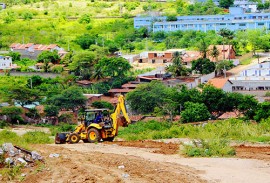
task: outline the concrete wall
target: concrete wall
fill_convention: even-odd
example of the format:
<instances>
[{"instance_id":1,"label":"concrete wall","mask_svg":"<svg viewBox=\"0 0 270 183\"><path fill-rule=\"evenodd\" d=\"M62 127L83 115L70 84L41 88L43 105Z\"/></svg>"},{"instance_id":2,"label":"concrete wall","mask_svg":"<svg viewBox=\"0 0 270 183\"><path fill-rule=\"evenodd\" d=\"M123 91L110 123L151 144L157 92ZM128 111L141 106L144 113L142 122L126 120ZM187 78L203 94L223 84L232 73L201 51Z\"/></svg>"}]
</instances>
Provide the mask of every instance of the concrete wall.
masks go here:
<instances>
[{"instance_id":1,"label":"concrete wall","mask_svg":"<svg viewBox=\"0 0 270 183\"><path fill-rule=\"evenodd\" d=\"M212 73L205 75L203 75L200 77L201 83L207 82L211 79L215 77L215 72L212 72Z\"/></svg>"}]
</instances>

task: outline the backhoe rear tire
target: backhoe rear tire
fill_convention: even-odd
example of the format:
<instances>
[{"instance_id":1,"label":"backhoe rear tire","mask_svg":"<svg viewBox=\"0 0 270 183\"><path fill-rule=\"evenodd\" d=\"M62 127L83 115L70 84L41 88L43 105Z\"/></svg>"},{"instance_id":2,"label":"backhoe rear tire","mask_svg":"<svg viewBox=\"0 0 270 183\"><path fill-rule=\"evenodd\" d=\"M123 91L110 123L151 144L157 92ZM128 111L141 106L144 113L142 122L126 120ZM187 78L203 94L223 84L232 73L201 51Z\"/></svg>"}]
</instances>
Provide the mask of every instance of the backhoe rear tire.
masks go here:
<instances>
[{"instance_id":1,"label":"backhoe rear tire","mask_svg":"<svg viewBox=\"0 0 270 183\"><path fill-rule=\"evenodd\" d=\"M78 143L80 140L80 136L78 134L74 133L73 133L69 135L69 143L74 144L74 143Z\"/></svg>"},{"instance_id":2,"label":"backhoe rear tire","mask_svg":"<svg viewBox=\"0 0 270 183\"><path fill-rule=\"evenodd\" d=\"M99 142L101 140L101 136L99 131L97 129L93 128L91 128L88 132L88 141L91 143Z\"/></svg>"}]
</instances>

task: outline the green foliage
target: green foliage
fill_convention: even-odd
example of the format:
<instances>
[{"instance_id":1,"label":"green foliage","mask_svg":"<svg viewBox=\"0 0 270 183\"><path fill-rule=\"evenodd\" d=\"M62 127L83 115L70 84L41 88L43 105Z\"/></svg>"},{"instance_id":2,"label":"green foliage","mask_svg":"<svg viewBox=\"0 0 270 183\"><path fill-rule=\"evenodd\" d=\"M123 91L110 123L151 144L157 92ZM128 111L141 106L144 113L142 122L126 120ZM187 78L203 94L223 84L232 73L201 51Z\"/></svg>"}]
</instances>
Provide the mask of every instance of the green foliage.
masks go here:
<instances>
[{"instance_id":1,"label":"green foliage","mask_svg":"<svg viewBox=\"0 0 270 183\"><path fill-rule=\"evenodd\" d=\"M0 174L3 176L3 180L10 181L14 180L17 176L21 174L21 170L23 167L23 165L16 165L16 166L4 168L0 170Z\"/></svg>"},{"instance_id":2,"label":"green foliage","mask_svg":"<svg viewBox=\"0 0 270 183\"><path fill-rule=\"evenodd\" d=\"M74 131L74 130L77 125L73 125L65 123L61 123L57 126L51 126L51 125L49 126L51 133L52 136L54 136L57 134L55 133L66 132L70 132Z\"/></svg>"},{"instance_id":3,"label":"green foliage","mask_svg":"<svg viewBox=\"0 0 270 183\"><path fill-rule=\"evenodd\" d=\"M89 24L91 21L90 15L88 14L83 14L79 20L79 23L84 24Z\"/></svg>"},{"instance_id":4,"label":"green foliage","mask_svg":"<svg viewBox=\"0 0 270 183\"><path fill-rule=\"evenodd\" d=\"M22 136L22 137L27 144L47 144L52 143L52 139L50 139L50 135L44 132L39 131L36 131L32 132L28 132Z\"/></svg>"},{"instance_id":5,"label":"green foliage","mask_svg":"<svg viewBox=\"0 0 270 183\"><path fill-rule=\"evenodd\" d=\"M95 108L107 108L111 110L115 109L114 108L112 104L106 101L96 101L92 103L92 106Z\"/></svg>"},{"instance_id":6,"label":"green foliage","mask_svg":"<svg viewBox=\"0 0 270 183\"><path fill-rule=\"evenodd\" d=\"M209 140L200 140L200 142L193 141L193 145L185 145L183 150L184 154L185 154L190 157L197 157L195 156L204 157L209 157L213 156L217 157L231 156L235 155L235 150L229 145L229 141L222 139L213 139Z\"/></svg>"},{"instance_id":7,"label":"green foliage","mask_svg":"<svg viewBox=\"0 0 270 183\"><path fill-rule=\"evenodd\" d=\"M60 59L60 58L56 50L52 52L50 51L44 51L40 54L38 55L37 60L39 62L43 62L48 61L54 64L56 64Z\"/></svg>"},{"instance_id":8,"label":"green foliage","mask_svg":"<svg viewBox=\"0 0 270 183\"><path fill-rule=\"evenodd\" d=\"M175 76L187 76L189 74L189 70L184 66L182 62L182 58L179 52L175 52L173 55L172 61L172 65L168 65L170 66L166 67L166 71L171 73Z\"/></svg>"},{"instance_id":9,"label":"green foliage","mask_svg":"<svg viewBox=\"0 0 270 183\"><path fill-rule=\"evenodd\" d=\"M34 89L30 89L25 86L16 86L11 88L7 94L8 97L11 102L13 100L23 107L24 106L33 102L37 102L42 98L39 95L38 91Z\"/></svg>"},{"instance_id":10,"label":"green foliage","mask_svg":"<svg viewBox=\"0 0 270 183\"><path fill-rule=\"evenodd\" d=\"M131 66L129 62L125 59L121 57L116 58L114 57L107 58L105 57L100 60L99 60L97 64L95 64L95 74L97 75L98 72L103 74L103 77L123 77L131 68Z\"/></svg>"},{"instance_id":11,"label":"green foliage","mask_svg":"<svg viewBox=\"0 0 270 183\"><path fill-rule=\"evenodd\" d=\"M189 102L187 102L184 104L185 110L181 112L181 120L183 123L190 122L204 121L209 119L210 115L211 116L207 108L204 104L195 103Z\"/></svg>"},{"instance_id":12,"label":"green foliage","mask_svg":"<svg viewBox=\"0 0 270 183\"><path fill-rule=\"evenodd\" d=\"M270 97L270 92L266 92L265 95L266 97Z\"/></svg>"},{"instance_id":13,"label":"green foliage","mask_svg":"<svg viewBox=\"0 0 270 183\"><path fill-rule=\"evenodd\" d=\"M264 120L261 123L257 124L245 122L241 120L232 119L228 120L220 121L218 122L205 124L201 126L194 126L187 124L182 124L182 125L174 123L166 122L148 121L150 122L138 122L129 126L124 128L120 128L118 136L127 140L159 139L174 138L183 138L198 139L202 140L206 143L204 146L205 150L209 144L212 148L209 153L213 153L218 150L220 155L222 150L218 148L220 142L220 147L224 148L224 151L233 153L233 151L229 151L227 147L227 142L231 140L243 141L256 142L262 142L269 143L270 138L266 135L270 133L270 119Z\"/></svg>"},{"instance_id":14,"label":"green foliage","mask_svg":"<svg viewBox=\"0 0 270 183\"><path fill-rule=\"evenodd\" d=\"M17 107L13 106L9 106L11 107L2 107L0 113L1 115L5 115L9 118L6 120L13 123L16 122L17 120L21 120L20 115L21 115L23 111L22 108Z\"/></svg>"},{"instance_id":15,"label":"green foliage","mask_svg":"<svg viewBox=\"0 0 270 183\"><path fill-rule=\"evenodd\" d=\"M2 129L7 126L7 125L6 121L4 121L0 120L0 129Z\"/></svg>"},{"instance_id":16,"label":"green foliage","mask_svg":"<svg viewBox=\"0 0 270 183\"><path fill-rule=\"evenodd\" d=\"M99 35L94 35L84 34L80 36L79 36L75 39L75 43L76 43L83 49L87 49L91 46L89 45L95 44L96 40L98 36Z\"/></svg>"},{"instance_id":17,"label":"green foliage","mask_svg":"<svg viewBox=\"0 0 270 183\"><path fill-rule=\"evenodd\" d=\"M126 99L130 106L132 110L136 111L136 112L145 114L154 112L154 108L157 107L163 106L163 105L165 101L173 98L173 93L171 88L168 88L159 81L152 81L151 83L139 85L136 89L130 92L126 95Z\"/></svg>"},{"instance_id":18,"label":"green foliage","mask_svg":"<svg viewBox=\"0 0 270 183\"><path fill-rule=\"evenodd\" d=\"M210 61L209 59L201 58L198 59L192 62L192 70L194 70L202 74L208 74L214 71L215 69L215 63Z\"/></svg>"},{"instance_id":19,"label":"green foliage","mask_svg":"<svg viewBox=\"0 0 270 183\"><path fill-rule=\"evenodd\" d=\"M177 21L177 16L173 14L170 14L166 16L166 21Z\"/></svg>"},{"instance_id":20,"label":"green foliage","mask_svg":"<svg viewBox=\"0 0 270 183\"><path fill-rule=\"evenodd\" d=\"M89 51L81 51L83 52L79 52L72 56L72 61L73 62L69 63L69 67L71 71L74 71L74 73L76 76L80 76L83 79L90 79L90 78L93 74L94 66L96 58L96 56L95 52Z\"/></svg>"},{"instance_id":21,"label":"green foliage","mask_svg":"<svg viewBox=\"0 0 270 183\"><path fill-rule=\"evenodd\" d=\"M219 5L220 7L228 9L229 7L233 5L234 1L235 0L220 0L219 3Z\"/></svg>"},{"instance_id":22,"label":"green foliage","mask_svg":"<svg viewBox=\"0 0 270 183\"><path fill-rule=\"evenodd\" d=\"M258 103L258 107L256 111L256 115L254 117L255 120L259 122L260 121L263 119L266 119L270 117L270 102L264 102L259 104Z\"/></svg>"},{"instance_id":23,"label":"green foliage","mask_svg":"<svg viewBox=\"0 0 270 183\"><path fill-rule=\"evenodd\" d=\"M17 62L15 61L20 61L21 59L21 54L18 52L9 52L7 55L11 57L12 57L12 61Z\"/></svg>"},{"instance_id":24,"label":"green foliage","mask_svg":"<svg viewBox=\"0 0 270 183\"><path fill-rule=\"evenodd\" d=\"M79 110L77 109L85 105L87 99L85 97L80 89L74 86L75 87L70 87L62 91L61 94L53 96L52 98L48 99L48 104L53 105L60 108L60 109L64 109L68 110L69 109L73 111Z\"/></svg>"},{"instance_id":25,"label":"green foliage","mask_svg":"<svg viewBox=\"0 0 270 183\"><path fill-rule=\"evenodd\" d=\"M59 112L59 108L56 106L50 105L46 105L44 109L44 111L46 114L46 116L51 116L49 117L58 116Z\"/></svg>"}]
</instances>

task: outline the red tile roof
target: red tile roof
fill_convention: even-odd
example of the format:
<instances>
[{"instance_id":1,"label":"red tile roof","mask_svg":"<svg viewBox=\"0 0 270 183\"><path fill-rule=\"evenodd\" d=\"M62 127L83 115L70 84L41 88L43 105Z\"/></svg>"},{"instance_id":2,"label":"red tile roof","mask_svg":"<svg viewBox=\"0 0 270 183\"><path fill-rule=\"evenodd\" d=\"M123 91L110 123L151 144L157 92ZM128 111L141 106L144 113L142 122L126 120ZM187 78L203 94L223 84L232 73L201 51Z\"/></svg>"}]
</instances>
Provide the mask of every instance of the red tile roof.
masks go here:
<instances>
[{"instance_id":1,"label":"red tile roof","mask_svg":"<svg viewBox=\"0 0 270 183\"><path fill-rule=\"evenodd\" d=\"M89 85L93 83L94 82L92 82L88 80L79 80L81 81L76 81L76 83L85 85Z\"/></svg>"},{"instance_id":2,"label":"red tile roof","mask_svg":"<svg viewBox=\"0 0 270 183\"><path fill-rule=\"evenodd\" d=\"M212 79L211 79L207 82L217 88L222 89L228 80L230 82L228 79L229 78L214 78Z\"/></svg>"},{"instance_id":3,"label":"red tile roof","mask_svg":"<svg viewBox=\"0 0 270 183\"><path fill-rule=\"evenodd\" d=\"M19 45L21 44L19 43L12 43L10 46L10 48L14 48L18 46Z\"/></svg>"},{"instance_id":4,"label":"red tile roof","mask_svg":"<svg viewBox=\"0 0 270 183\"><path fill-rule=\"evenodd\" d=\"M227 112L218 117L218 119L223 119L236 118L241 117L244 115L242 114L238 111L234 111L236 112Z\"/></svg>"},{"instance_id":5,"label":"red tile roof","mask_svg":"<svg viewBox=\"0 0 270 183\"><path fill-rule=\"evenodd\" d=\"M112 93L127 93L133 90L131 89L111 89L107 92Z\"/></svg>"},{"instance_id":6,"label":"red tile roof","mask_svg":"<svg viewBox=\"0 0 270 183\"><path fill-rule=\"evenodd\" d=\"M135 88L139 85L135 84L127 83L125 84L124 85L123 83L122 88Z\"/></svg>"}]
</instances>

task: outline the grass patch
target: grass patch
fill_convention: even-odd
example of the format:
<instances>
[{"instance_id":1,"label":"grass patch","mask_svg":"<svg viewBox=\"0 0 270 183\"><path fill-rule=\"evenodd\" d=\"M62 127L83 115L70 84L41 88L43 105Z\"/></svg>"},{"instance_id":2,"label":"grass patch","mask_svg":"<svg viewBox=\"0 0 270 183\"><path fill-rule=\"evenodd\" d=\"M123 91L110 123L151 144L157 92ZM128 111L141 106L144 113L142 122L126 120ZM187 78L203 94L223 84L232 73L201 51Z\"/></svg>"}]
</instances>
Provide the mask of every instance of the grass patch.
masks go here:
<instances>
[{"instance_id":1,"label":"grass patch","mask_svg":"<svg viewBox=\"0 0 270 183\"><path fill-rule=\"evenodd\" d=\"M207 141L205 140L195 141L194 140L192 145L185 145L183 151L184 154L190 157L198 157L196 156L205 157L210 157L214 156L218 157L231 156L235 155L235 151L231 146L230 148L229 142L228 140L220 139L212 139Z\"/></svg>"},{"instance_id":2,"label":"grass patch","mask_svg":"<svg viewBox=\"0 0 270 183\"><path fill-rule=\"evenodd\" d=\"M21 147L29 149L29 144L46 144L53 143L53 140L49 138L50 134L38 131L28 132L23 135L24 136L19 136L14 132L8 130L4 130L0 132L0 144L7 143L12 143L13 145L17 145Z\"/></svg>"},{"instance_id":3,"label":"grass patch","mask_svg":"<svg viewBox=\"0 0 270 183\"><path fill-rule=\"evenodd\" d=\"M50 129L51 135L54 136L57 134L55 133L64 132L71 132L75 130L73 129L75 129L77 125L64 123L60 123L60 124L56 126L57 125L43 124L39 124L34 126L45 127L46 127Z\"/></svg>"},{"instance_id":4,"label":"grass patch","mask_svg":"<svg viewBox=\"0 0 270 183\"><path fill-rule=\"evenodd\" d=\"M8 167L0 169L0 173L4 179L4 181L9 181L13 180L21 174L21 169L22 169L24 165L15 165L17 166L9 167Z\"/></svg>"},{"instance_id":5,"label":"grass patch","mask_svg":"<svg viewBox=\"0 0 270 183\"><path fill-rule=\"evenodd\" d=\"M256 124L235 119L231 119L214 123L210 123L203 126L195 126L188 124L175 124L167 122L158 122L154 121L144 122L138 122L127 127L119 129L118 137L131 141L135 140L154 139L182 138L196 139L200 139L201 143L201 146L194 144L190 146L184 146L184 153L189 156L230 156L235 154L234 150L229 146L229 142L233 140L238 141L259 142L270 143L270 120L265 120L258 124Z\"/></svg>"},{"instance_id":6,"label":"grass patch","mask_svg":"<svg viewBox=\"0 0 270 183\"><path fill-rule=\"evenodd\" d=\"M255 57L249 57L251 58L242 59L244 60L240 61L240 64L243 65L247 65L251 63L254 58L255 60Z\"/></svg>"}]
</instances>

